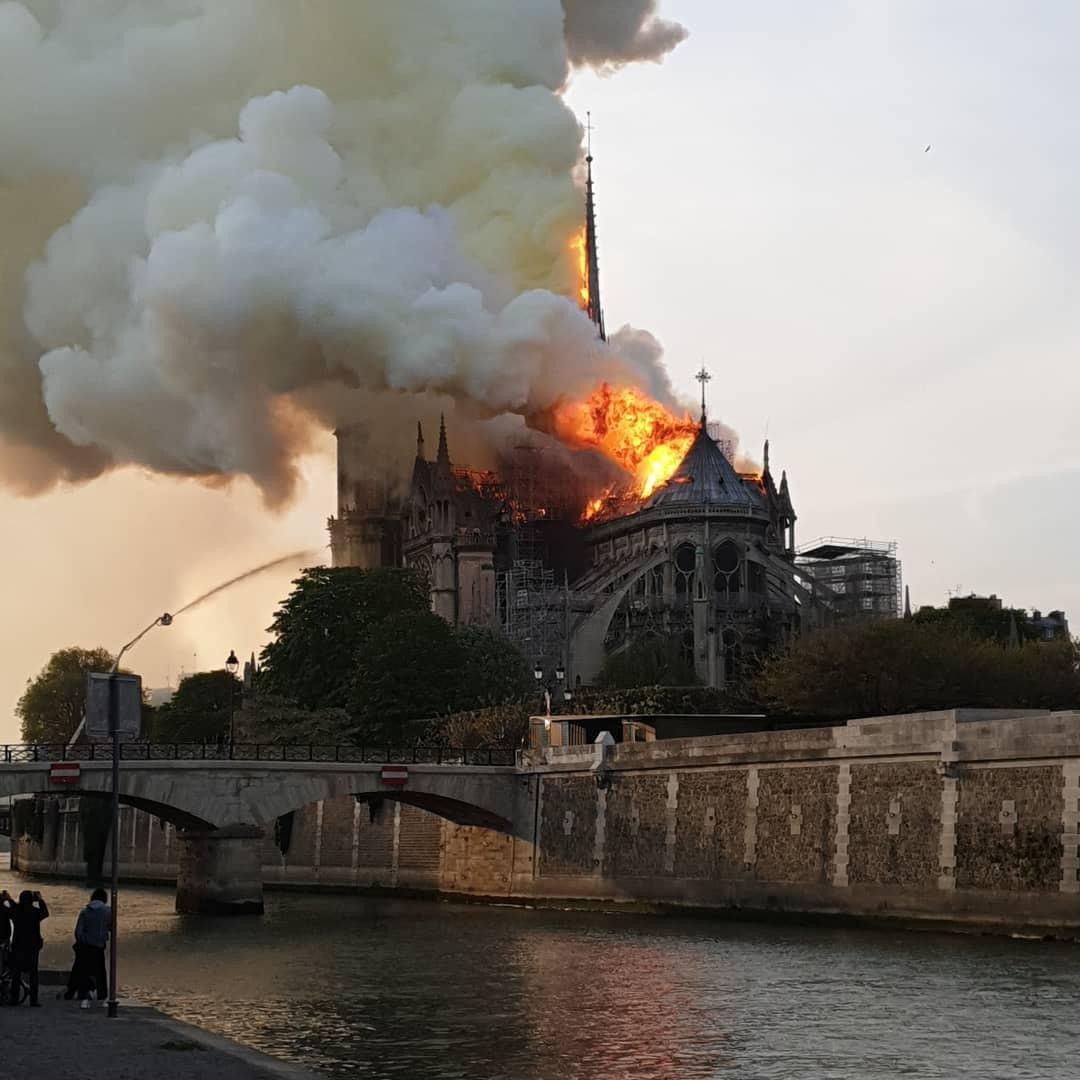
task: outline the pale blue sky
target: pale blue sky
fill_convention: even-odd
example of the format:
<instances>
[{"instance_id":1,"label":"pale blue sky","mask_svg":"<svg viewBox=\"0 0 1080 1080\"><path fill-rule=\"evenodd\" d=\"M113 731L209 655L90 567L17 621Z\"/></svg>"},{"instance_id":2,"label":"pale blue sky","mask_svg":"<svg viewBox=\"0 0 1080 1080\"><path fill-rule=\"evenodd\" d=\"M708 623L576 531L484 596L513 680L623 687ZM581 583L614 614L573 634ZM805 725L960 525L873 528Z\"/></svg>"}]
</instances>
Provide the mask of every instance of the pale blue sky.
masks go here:
<instances>
[{"instance_id":1,"label":"pale blue sky","mask_svg":"<svg viewBox=\"0 0 1080 1080\"><path fill-rule=\"evenodd\" d=\"M663 13L687 24L692 36L665 63L627 70L610 79L578 74L568 97L577 111L594 111L604 299L611 329L629 321L661 338L676 387L692 395L692 373L704 358L713 371L712 411L738 430L751 453L770 435L774 468L788 469L803 541L824 534L897 539L915 603L942 603L950 589L997 593L1016 606L1065 609L1080 621L1080 590L1073 564L1080 531L1080 442L1074 417L1080 396L1076 190L1080 188L1075 112L1080 76L1075 60L1080 7L1058 2L756 0L738 3L667 0ZM265 516L251 491L218 492L129 474L29 503L2 496L5 564L17 572L9 589L7 665L0 675L0 736L17 736L7 711L23 682L57 646L72 643L117 647L160 609L177 606L216 581L288 550L325 543L325 517L333 511L332 464L311 462L307 495L285 519ZM140 658L149 685L258 647L288 572L246 587L146 642Z\"/></svg>"}]
</instances>

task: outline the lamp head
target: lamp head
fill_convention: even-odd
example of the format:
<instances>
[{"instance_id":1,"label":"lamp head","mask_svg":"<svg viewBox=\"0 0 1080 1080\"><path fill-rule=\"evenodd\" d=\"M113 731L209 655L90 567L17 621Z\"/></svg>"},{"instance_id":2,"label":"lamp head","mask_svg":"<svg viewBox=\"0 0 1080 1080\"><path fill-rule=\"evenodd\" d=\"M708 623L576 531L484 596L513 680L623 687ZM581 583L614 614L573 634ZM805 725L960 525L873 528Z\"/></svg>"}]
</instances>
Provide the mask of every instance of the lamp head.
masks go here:
<instances>
[{"instance_id":1,"label":"lamp head","mask_svg":"<svg viewBox=\"0 0 1080 1080\"><path fill-rule=\"evenodd\" d=\"M225 668L231 676L235 676L239 669L240 665L234 650L231 650L225 664Z\"/></svg>"}]
</instances>

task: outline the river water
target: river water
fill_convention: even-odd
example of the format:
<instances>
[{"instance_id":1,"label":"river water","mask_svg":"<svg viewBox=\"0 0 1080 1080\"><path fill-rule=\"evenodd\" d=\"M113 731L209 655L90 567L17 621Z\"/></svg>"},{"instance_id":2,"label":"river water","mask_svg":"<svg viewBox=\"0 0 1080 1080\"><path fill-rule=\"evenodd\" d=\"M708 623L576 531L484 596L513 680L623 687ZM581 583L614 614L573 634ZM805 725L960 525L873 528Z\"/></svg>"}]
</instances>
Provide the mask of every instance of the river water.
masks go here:
<instances>
[{"instance_id":1,"label":"river water","mask_svg":"<svg viewBox=\"0 0 1080 1080\"><path fill-rule=\"evenodd\" d=\"M175 915L171 889L125 889L121 911L121 984L124 992L256 1048L338 1077L541 1080L667 1080L893 1080L898 1077L985 1080L1072 1080L1080 1075L1080 947L1042 942L912 933L781 927L706 920L530 910L337 896L270 893L264 919L202 919ZM43 965L57 968L68 963L71 926L87 894L79 888L39 882L52 910ZM0 885L13 891L26 885L10 873L0 873Z\"/></svg>"}]
</instances>

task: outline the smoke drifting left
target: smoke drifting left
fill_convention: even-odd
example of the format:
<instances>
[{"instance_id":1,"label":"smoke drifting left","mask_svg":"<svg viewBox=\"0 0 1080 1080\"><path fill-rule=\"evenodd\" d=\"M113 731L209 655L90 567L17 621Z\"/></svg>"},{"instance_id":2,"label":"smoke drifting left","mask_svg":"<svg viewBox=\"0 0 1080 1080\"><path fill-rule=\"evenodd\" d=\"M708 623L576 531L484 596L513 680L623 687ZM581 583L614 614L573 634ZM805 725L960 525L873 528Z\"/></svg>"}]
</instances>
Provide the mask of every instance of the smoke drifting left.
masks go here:
<instances>
[{"instance_id":1,"label":"smoke drifting left","mask_svg":"<svg viewBox=\"0 0 1080 1080\"><path fill-rule=\"evenodd\" d=\"M428 0L399 4L278 0L165 0L155 5L27 1L0 5L0 93L21 105L0 115L0 279L9 297L0 311L0 472L8 484L28 493L130 463L159 473L210 479L249 476L272 506L285 503L297 486L297 462L323 431L339 425L405 419L418 402L447 398L499 444L500 417L540 417L564 395L586 394L600 380L632 383L661 398L668 391L655 342L630 330L603 346L574 300L575 270L567 242L581 223L580 126L559 95L573 62L605 67L662 57L685 33L657 17L653 0L488 0L459 6Z\"/></svg>"}]
</instances>

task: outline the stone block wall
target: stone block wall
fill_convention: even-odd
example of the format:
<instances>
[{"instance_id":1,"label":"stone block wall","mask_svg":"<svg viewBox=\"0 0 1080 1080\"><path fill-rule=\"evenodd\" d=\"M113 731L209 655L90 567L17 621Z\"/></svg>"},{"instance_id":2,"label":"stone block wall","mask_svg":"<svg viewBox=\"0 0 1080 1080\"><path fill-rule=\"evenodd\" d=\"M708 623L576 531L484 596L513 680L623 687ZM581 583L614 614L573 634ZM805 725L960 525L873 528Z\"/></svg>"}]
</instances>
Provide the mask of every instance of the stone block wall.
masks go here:
<instances>
[{"instance_id":1,"label":"stone block wall","mask_svg":"<svg viewBox=\"0 0 1080 1080\"><path fill-rule=\"evenodd\" d=\"M651 877L663 874L667 828L668 775L664 774L629 774L618 776L606 792L605 807L605 832L603 842L603 875L608 878Z\"/></svg>"},{"instance_id":2,"label":"stone block wall","mask_svg":"<svg viewBox=\"0 0 1080 1080\"><path fill-rule=\"evenodd\" d=\"M895 762L880 764L856 765L851 766L847 879L850 884L934 887L940 874L940 843L942 812L942 779L932 763Z\"/></svg>"},{"instance_id":3,"label":"stone block wall","mask_svg":"<svg viewBox=\"0 0 1080 1080\"><path fill-rule=\"evenodd\" d=\"M838 770L827 765L796 768L764 768L759 770L757 829L753 875L761 881L821 884L828 883L835 852L836 826L835 810Z\"/></svg>"},{"instance_id":4,"label":"stone block wall","mask_svg":"<svg viewBox=\"0 0 1080 1080\"><path fill-rule=\"evenodd\" d=\"M956 837L956 876L958 888L1045 892L1058 891L1062 881L1061 861L1063 853L1063 777L1060 765L1023 767L980 768L962 771L959 780Z\"/></svg>"},{"instance_id":5,"label":"stone block wall","mask_svg":"<svg viewBox=\"0 0 1080 1080\"><path fill-rule=\"evenodd\" d=\"M683 772L678 775L678 796L674 866L675 876L694 879L731 878L743 875L746 850L746 816L748 797L748 772L744 769L735 768L721 772Z\"/></svg>"},{"instance_id":6,"label":"stone block wall","mask_svg":"<svg viewBox=\"0 0 1080 1080\"><path fill-rule=\"evenodd\" d=\"M546 776L542 784L539 863L541 875L570 877L594 874L598 868L596 853L598 802L596 785L592 776L586 775Z\"/></svg>"},{"instance_id":7,"label":"stone block wall","mask_svg":"<svg viewBox=\"0 0 1080 1080\"><path fill-rule=\"evenodd\" d=\"M513 860L513 839L509 836L486 829L459 825L447 822L442 831L441 871L439 885L442 891L492 896L508 896L511 891Z\"/></svg>"}]
</instances>

